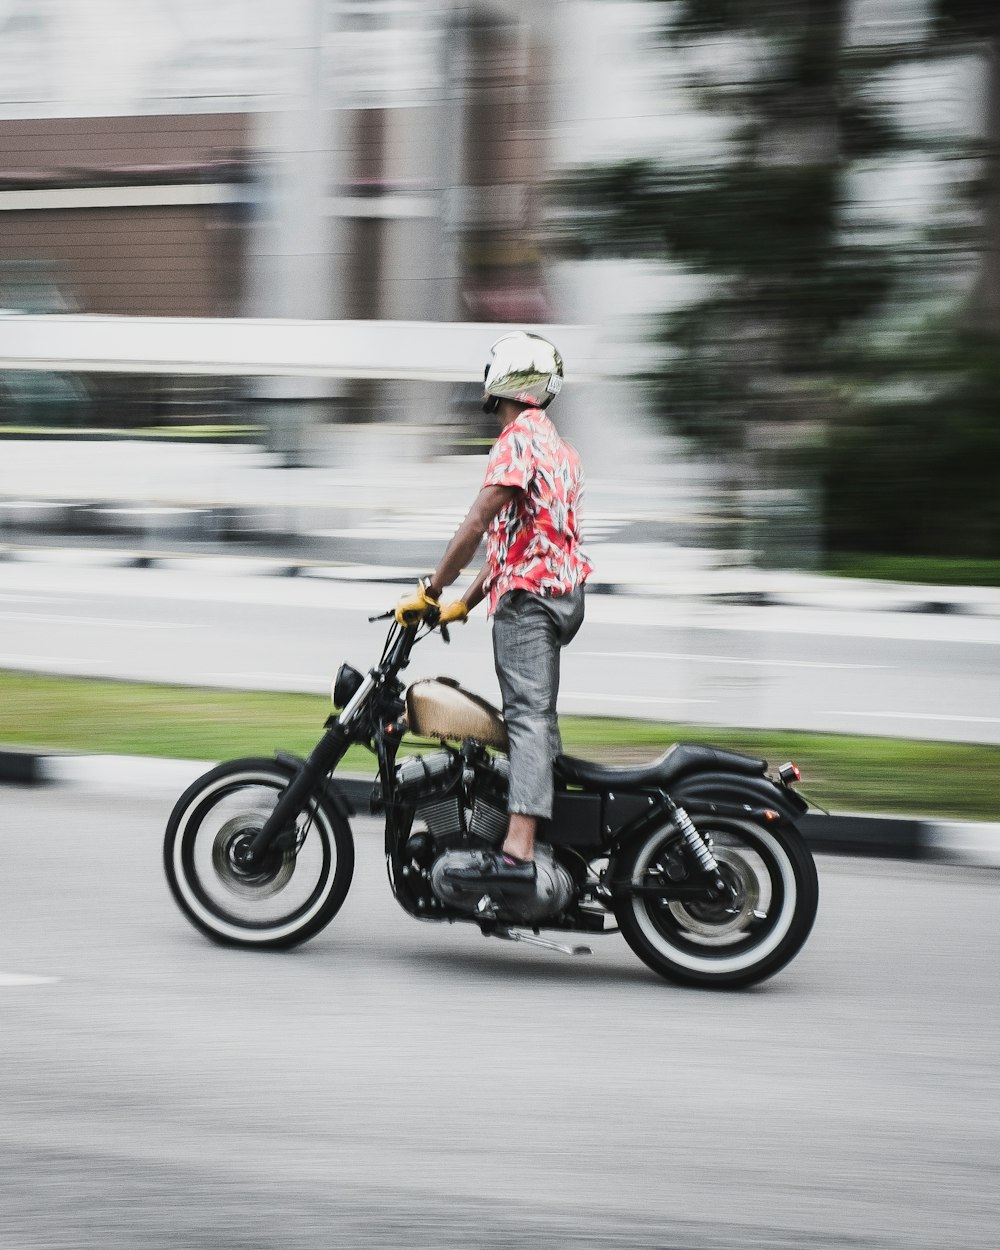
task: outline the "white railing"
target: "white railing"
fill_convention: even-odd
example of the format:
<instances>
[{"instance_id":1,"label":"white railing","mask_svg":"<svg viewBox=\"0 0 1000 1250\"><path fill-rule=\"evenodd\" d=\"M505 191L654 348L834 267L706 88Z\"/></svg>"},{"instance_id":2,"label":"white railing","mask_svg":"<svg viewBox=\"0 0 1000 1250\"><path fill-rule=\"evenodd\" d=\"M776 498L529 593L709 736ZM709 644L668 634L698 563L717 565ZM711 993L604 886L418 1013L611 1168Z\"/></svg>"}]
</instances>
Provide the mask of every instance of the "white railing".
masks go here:
<instances>
[{"instance_id":1,"label":"white railing","mask_svg":"<svg viewBox=\"0 0 1000 1250\"><path fill-rule=\"evenodd\" d=\"M0 310L0 369L86 373L137 373L218 376L374 378L452 382L480 381L491 343L516 327L536 332L554 341L565 359L567 383L597 377L594 329L577 325L512 326L500 323L453 323L385 321L334 321L124 317L85 315L28 315Z\"/></svg>"}]
</instances>

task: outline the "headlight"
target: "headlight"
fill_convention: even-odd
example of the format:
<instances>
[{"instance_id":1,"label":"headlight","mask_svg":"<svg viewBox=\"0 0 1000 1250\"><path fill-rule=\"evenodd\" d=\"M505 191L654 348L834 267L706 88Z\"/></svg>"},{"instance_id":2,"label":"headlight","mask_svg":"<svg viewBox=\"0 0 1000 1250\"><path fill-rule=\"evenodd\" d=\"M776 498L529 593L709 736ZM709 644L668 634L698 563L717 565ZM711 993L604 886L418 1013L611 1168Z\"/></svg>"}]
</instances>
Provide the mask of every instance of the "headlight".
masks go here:
<instances>
[{"instance_id":1,"label":"headlight","mask_svg":"<svg viewBox=\"0 0 1000 1250\"><path fill-rule=\"evenodd\" d=\"M361 673L346 663L340 666L332 687L332 699L334 707L339 709L345 707L360 687L364 679Z\"/></svg>"}]
</instances>

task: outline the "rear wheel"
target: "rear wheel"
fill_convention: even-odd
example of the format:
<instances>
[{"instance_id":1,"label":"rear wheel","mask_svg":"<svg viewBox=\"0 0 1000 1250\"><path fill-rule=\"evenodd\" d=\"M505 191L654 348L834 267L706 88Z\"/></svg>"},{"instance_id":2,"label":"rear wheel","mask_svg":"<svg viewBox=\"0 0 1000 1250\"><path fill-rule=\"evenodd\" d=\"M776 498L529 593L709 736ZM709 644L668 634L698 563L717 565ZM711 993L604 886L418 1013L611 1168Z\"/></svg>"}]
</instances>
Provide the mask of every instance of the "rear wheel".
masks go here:
<instances>
[{"instance_id":1,"label":"rear wheel","mask_svg":"<svg viewBox=\"0 0 1000 1250\"><path fill-rule=\"evenodd\" d=\"M219 943L257 948L294 946L317 934L335 916L346 896L353 876L354 854L350 826L326 795L313 795L296 822L294 842L272 852L264 861L248 869L242 861L242 851L265 822L294 773L276 760L244 759L224 763L197 780L178 800L168 822L164 845L164 869L175 900L194 925Z\"/></svg>"},{"instance_id":2,"label":"rear wheel","mask_svg":"<svg viewBox=\"0 0 1000 1250\"><path fill-rule=\"evenodd\" d=\"M682 838L672 826L653 832L626 849L615 864L614 880L645 887L664 884L664 895L620 893L615 910L622 934L634 952L652 969L670 981L700 986L739 987L759 982L776 973L798 953L809 935L818 907L818 882L812 855L797 832L787 827L765 827L750 820L713 819L699 824L699 831L710 838L728 894L718 901L670 900L671 888L691 861Z\"/></svg>"}]
</instances>

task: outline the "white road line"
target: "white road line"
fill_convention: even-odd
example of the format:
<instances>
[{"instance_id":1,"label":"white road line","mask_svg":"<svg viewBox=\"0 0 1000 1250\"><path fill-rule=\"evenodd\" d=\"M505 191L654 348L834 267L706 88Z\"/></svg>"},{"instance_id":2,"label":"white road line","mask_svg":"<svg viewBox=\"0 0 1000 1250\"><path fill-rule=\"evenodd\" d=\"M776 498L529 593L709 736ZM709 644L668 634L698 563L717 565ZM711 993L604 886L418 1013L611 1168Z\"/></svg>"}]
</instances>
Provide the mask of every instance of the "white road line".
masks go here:
<instances>
[{"instance_id":1,"label":"white road line","mask_svg":"<svg viewBox=\"0 0 1000 1250\"><path fill-rule=\"evenodd\" d=\"M0 591L0 602L43 602L52 603L69 601L70 596L45 594L25 594Z\"/></svg>"},{"instance_id":2,"label":"white road line","mask_svg":"<svg viewBox=\"0 0 1000 1250\"><path fill-rule=\"evenodd\" d=\"M64 624L106 626L147 629L166 629L203 628L203 624L196 622L173 622L132 620L125 618L107 618L53 614L12 612L0 611L0 619L39 624Z\"/></svg>"},{"instance_id":3,"label":"white road line","mask_svg":"<svg viewBox=\"0 0 1000 1250\"><path fill-rule=\"evenodd\" d=\"M844 711L840 710L830 710L826 715L912 720L941 721L941 722L958 723L1000 724L1000 717L977 716L923 712Z\"/></svg>"},{"instance_id":4,"label":"white road line","mask_svg":"<svg viewBox=\"0 0 1000 1250\"><path fill-rule=\"evenodd\" d=\"M58 982L59 978L16 974L10 974L0 973L0 987L16 987L40 984L50 984Z\"/></svg>"},{"instance_id":5,"label":"white road line","mask_svg":"<svg viewBox=\"0 0 1000 1250\"><path fill-rule=\"evenodd\" d=\"M559 695L561 700L570 699L578 699L621 703L648 704L705 704L718 702L712 699L659 697L581 692L563 692Z\"/></svg>"},{"instance_id":6,"label":"white road line","mask_svg":"<svg viewBox=\"0 0 1000 1250\"><path fill-rule=\"evenodd\" d=\"M0 668L38 670L58 672L68 668L75 669L79 666L105 668L112 667L113 660L84 657L53 657L49 654L39 655L0 653Z\"/></svg>"},{"instance_id":7,"label":"white road line","mask_svg":"<svg viewBox=\"0 0 1000 1250\"><path fill-rule=\"evenodd\" d=\"M720 655L689 653L672 653L629 651L595 651L583 652L573 651L571 655L593 658L604 658L704 662L746 666L806 668L845 670L873 669L884 670L896 667L887 665L768 659L753 659Z\"/></svg>"},{"instance_id":8,"label":"white road line","mask_svg":"<svg viewBox=\"0 0 1000 1250\"><path fill-rule=\"evenodd\" d=\"M304 684L315 685L328 689L334 677L334 672L324 676L274 672L247 671L249 672L222 672L198 674L196 680L200 682L286 682L296 683L296 686Z\"/></svg>"}]
</instances>

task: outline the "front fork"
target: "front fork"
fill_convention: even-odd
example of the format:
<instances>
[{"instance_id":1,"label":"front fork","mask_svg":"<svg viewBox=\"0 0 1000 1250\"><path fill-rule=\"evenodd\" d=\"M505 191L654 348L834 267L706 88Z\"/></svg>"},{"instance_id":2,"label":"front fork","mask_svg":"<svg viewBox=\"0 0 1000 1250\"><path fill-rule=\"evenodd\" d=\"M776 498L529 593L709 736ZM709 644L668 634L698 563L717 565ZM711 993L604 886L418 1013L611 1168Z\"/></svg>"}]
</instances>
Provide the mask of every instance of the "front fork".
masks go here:
<instances>
[{"instance_id":1,"label":"front fork","mask_svg":"<svg viewBox=\"0 0 1000 1250\"><path fill-rule=\"evenodd\" d=\"M273 810L262 827L247 844L242 857L242 866L251 867L265 859L273 847L289 832L294 830L295 821L320 781L338 765L343 758L351 741L350 735L338 719L334 721L280 796Z\"/></svg>"}]
</instances>

